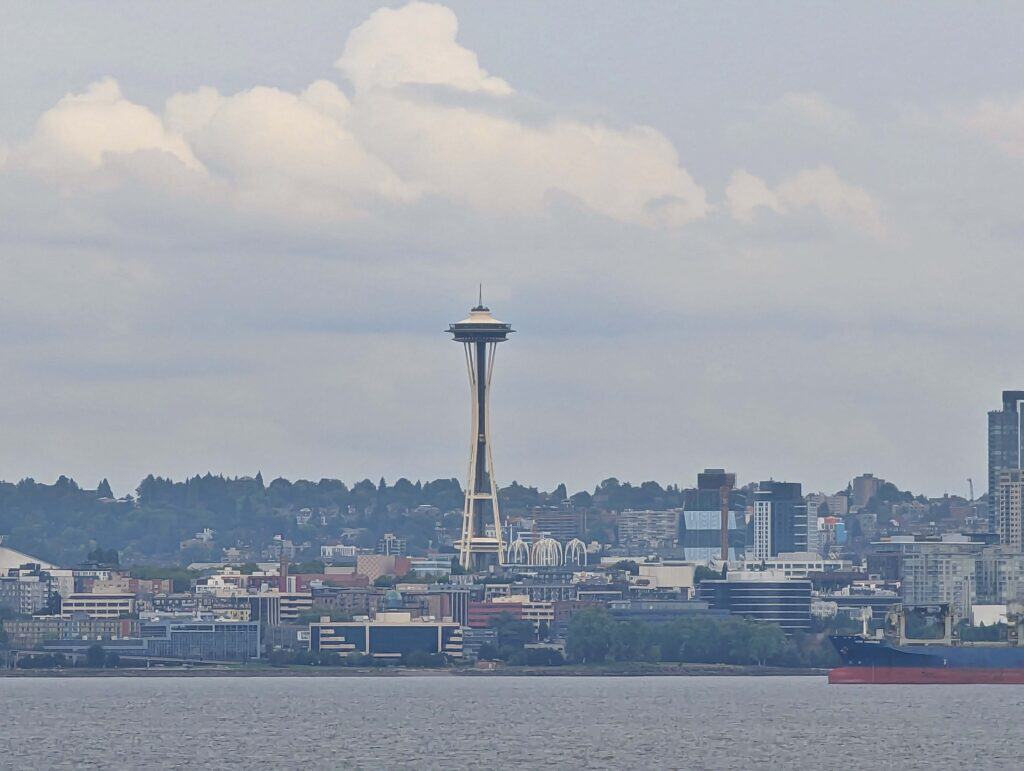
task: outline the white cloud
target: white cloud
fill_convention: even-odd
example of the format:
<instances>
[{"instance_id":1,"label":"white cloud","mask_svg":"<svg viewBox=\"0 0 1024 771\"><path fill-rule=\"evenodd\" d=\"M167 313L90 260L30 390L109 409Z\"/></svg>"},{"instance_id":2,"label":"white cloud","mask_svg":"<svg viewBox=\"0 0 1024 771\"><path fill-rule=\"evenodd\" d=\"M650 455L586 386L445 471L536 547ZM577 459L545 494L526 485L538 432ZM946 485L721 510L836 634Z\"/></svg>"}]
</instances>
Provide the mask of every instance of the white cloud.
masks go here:
<instances>
[{"instance_id":1,"label":"white cloud","mask_svg":"<svg viewBox=\"0 0 1024 771\"><path fill-rule=\"evenodd\" d=\"M553 193L562 192L594 211L620 221L652 225L679 225L707 214L705 192L679 164L675 148L661 133L645 127L616 129L559 118L538 127L468 107L424 103L384 93L356 100L355 131L375 155L386 158L402 177L423 183L433 192L475 210L529 216L542 210Z\"/></svg>"},{"instance_id":2,"label":"white cloud","mask_svg":"<svg viewBox=\"0 0 1024 771\"><path fill-rule=\"evenodd\" d=\"M494 217L530 217L541 213L560 195L612 220L650 226L678 226L707 214L705 192L680 165L674 145L658 131L641 125L618 128L554 116L535 124L491 111L491 105L461 104L428 92L393 88L406 84L440 84L462 92L511 95L509 85L481 70L474 54L456 43L457 19L446 7L416 2L398 10L381 9L352 31L338 65L356 87L352 100L334 83L319 79L298 94L261 85L227 96L208 86L168 97L162 117L124 97L112 78L93 83L81 94L68 95L40 117L34 134L15 151L26 168L98 173L96 185L117 186L117 173L158 187L162 195L176 189L235 210L305 223L361 216L378 205L401 206L433 197ZM186 184L179 173L150 159L130 158L139 151L161 151L196 173ZM160 173L174 178L162 183Z\"/></svg>"},{"instance_id":3,"label":"white cloud","mask_svg":"<svg viewBox=\"0 0 1024 771\"><path fill-rule=\"evenodd\" d=\"M462 91L504 95L512 94L512 87L503 80L490 75L479 66L476 54L456 43L458 24L456 15L446 6L422 2L414 2L399 9L382 8L376 11L349 35L344 51L335 64L358 89L387 88L408 84L443 85Z\"/></svg>"},{"instance_id":4,"label":"white cloud","mask_svg":"<svg viewBox=\"0 0 1024 771\"><path fill-rule=\"evenodd\" d=\"M841 223L873 236L880 236L884 230L877 203L866 190L843 181L831 166L822 165L815 168L806 169L784 179L773 189L762 179L744 170L737 171L732 176L726 190L726 202L731 215L738 221L746 223L752 222L759 210L766 209L781 215L791 214L805 210L816 211L830 221Z\"/></svg>"},{"instance_id":5,"label":"white cloud","mask_svg":"<svg viewBox=\"0 0 1024 771\"><path fill-rule=\"evenodd\" d=\"M1024 94L1012 97L990 98L980 101L970 109L959 113L957 117L959 122L971 131L989 141L1009 156L1024 160Z\"/></svg>"},{"instance_id":6,"label":"white cloud","mask_svg":"<svg viewBox=\"0 0 1024 771\"><path fill-rule=\"evenodd\" d=\"M169 98L165 111L166 122L181 129L193 150L214 175L231 183L233 194L244 204L272 206L286 212L291 209L307 214L327 216L349 214L376 200L407 201L416 198L415 185L404 182L383 162L369 154L348 128L352 104L335 84L318 80L298 95L269 87L257 87L225 98L209 87Z\"/></svg>"},{"instance_id":7,"label":"white cloud","mask_svg":"<svg viewBox=\"0 0 1024 771\"><path fill-rule=\"evenodd\" d=\"M184 140L166 128L159 117L146 108L124 98L116 81L109 77L90 84L84 93L67 95L39 118L32 138L15 152L16 161L32 168L55 172L66 171L83 172L98 169L108 155L151 150L169 153L190 169L200 166Z\"/></svg>"}]
</instances>

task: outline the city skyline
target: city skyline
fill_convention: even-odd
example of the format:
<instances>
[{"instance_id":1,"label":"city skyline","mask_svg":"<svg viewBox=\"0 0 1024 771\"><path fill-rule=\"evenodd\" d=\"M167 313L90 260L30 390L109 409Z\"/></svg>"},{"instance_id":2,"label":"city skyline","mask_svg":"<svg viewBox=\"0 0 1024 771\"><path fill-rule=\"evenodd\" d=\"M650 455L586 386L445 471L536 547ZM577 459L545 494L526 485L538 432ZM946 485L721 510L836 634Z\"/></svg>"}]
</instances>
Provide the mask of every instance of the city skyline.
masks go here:
<instances>
[{"instance_id":1,"label":"city skyline","mask_svg":"<svg viewBox=\"0 0 1024 771\"><path fill-rule=\"evenodd\" d=\"M176 478L204 472L296 477L461 477L464 407L454 351L445 352L435 331L482 281L525 335L504 365L493 421L501 480L588 490L605 477L678 483L706 466L727 466L745 480L786 479L831 492L865 469L932 496L983 484L984 416L1000 392L1020 385L1020 370L1005 353L1022 318L1013 294L1016 254L1021 147L1018 21L986 7L929 13L879 4L812 18L798 9L644 6L641 10L589 9L574 4L441 5L309 4L300 16L272 6L250 15L238 3L140 18L114 3L85 12L74 4L12 3L0 108L0 215L7 294L0 330L8 354L0 405L9 441L0 449L0 477L50 480L63 473L90 484L105 475L122 492L152 470ZM446 121L465 116L458 144ZM827 33L840 20L843 39Z\"/></svg>"}]
</instances>

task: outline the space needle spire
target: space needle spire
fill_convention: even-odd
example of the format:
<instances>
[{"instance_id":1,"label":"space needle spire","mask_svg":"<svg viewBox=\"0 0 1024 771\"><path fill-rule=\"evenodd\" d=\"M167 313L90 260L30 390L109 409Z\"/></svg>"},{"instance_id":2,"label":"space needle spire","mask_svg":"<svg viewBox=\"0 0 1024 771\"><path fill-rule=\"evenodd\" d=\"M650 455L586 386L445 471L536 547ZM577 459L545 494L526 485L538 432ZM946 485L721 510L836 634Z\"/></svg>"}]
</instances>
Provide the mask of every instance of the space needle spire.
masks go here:
<instances>
[{"instance_id":1,"label":"space needle spire","mask_svg":"<svg viewBox=\"0 0 1024 771\"><path fill-rule=\"evenodd\" d=\"M506 340L508 334L513 332L511 325L495 319L482 302L482 285L479 286L478 306L471 309L469 317L448 327L448 331L456 342L463 343L472 396L472 434L461 538L458 544L460 565L467 570L481 569L491 564L505 564L505 549L490 447L489 395L496 345Z\"/></svg>"}]
</instances>

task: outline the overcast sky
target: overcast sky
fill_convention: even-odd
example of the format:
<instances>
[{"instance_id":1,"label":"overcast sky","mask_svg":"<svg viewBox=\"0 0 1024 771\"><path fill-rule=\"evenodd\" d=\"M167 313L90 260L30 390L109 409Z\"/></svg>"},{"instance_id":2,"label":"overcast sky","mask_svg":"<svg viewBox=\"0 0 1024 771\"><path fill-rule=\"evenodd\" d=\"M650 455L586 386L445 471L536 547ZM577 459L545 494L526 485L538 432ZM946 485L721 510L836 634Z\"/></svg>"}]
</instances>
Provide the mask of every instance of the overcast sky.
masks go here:
<instances>
[{"instance_id":1,"label":"overcast sky","mask_svg":"<svg viewBox=\"0 0 1024 771\"><path fill-rule=\"evenodd\" d=\"M9 0L0 25L0 342L0 479L73 477L88 487L106 475L121 494L149 472L178 477L199 472L340 479L464 477L469 447L469 397L462 354L442 331L472 306L481 280L488 306L519 331L499 350L493 389L494 460L499 481L587 489L608 476L690 485L705 466L726 466L745 482L774 476L831 492L866 470L928 495L985 488L985 415L1005 388L1024 388L1021 335L1024 318L1024 12L1019 4L900 3L456 2L445 5L356 2L63 3Z\"/></svg>"}]
</instances>

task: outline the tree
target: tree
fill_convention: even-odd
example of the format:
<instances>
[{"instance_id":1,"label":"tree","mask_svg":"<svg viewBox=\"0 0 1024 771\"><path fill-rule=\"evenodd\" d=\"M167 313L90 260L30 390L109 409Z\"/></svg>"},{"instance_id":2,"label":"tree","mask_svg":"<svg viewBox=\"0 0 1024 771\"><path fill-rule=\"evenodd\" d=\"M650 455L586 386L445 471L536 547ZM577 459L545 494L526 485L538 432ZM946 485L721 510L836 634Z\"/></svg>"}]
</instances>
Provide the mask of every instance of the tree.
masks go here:
<instances>
[{"instance_id":1,"label":"tree","mask_svg":"<svg viewBox=\"0 0 1024 771\"><path fill-rule=\"evenodd\" d=\"M533 639L534 635L533 623L515 618L511 613L503 612L492 618L490 626L497 631L499 648L521 649L525 644Z\"/></svg>"},{"instance_id":2,"label":"tree","mask_svg":"<svg viewBox=\"0 0 1024 771\"><path fill-rule=\"evenodd\" d=\"M698 565L695 570L694 575L694 580L695 584L698 584L705 580L713 580L723 578L723 573L717 572L706 566L702 565Z\"/></svg>"},{"instance_id":3,"label":"tree","mask_svg":"<svg viewBox=\"0 0 1024 771\"><path fill-rule=\"evenodd\" d=\"M643 661L656 660L657 656L650 641L649 625L638 622L617 622L612 625L610 637L609 657L616 661Z\"/></svg>"},{"instance_id":4,"label":"tree","mask_svg":"<svg viewBox=\"0 0 1024 771\"><path fill-rule=\"evenodd\" d=\"M573 615L568 627L566 645L566 658L570 661L581 663L599 663L607 660L612 644L610 628L613 621L608 611L603 608L586 608Z\"/></svg>"},{"instance_id":5,"label":"tree","mask_svg":"<svg viewBox=\"0 0 1024 771\"><path fill-rule=\"evenodd\" d=\"M480 645L478 652L478 659L483 660L494 660L498 658L499 652L497 647L490 643L484 643Z\"/></svg>"},{"instance_id":6,"label":"tree","mask_svg":"<svg viewBox=\"0 0 1024 771\"><path fill-rule=\"evenodd\" d=\"M106 655L102 646L93 643L86 651L85 658L85 666L92 668L102 668L106 661Z\"/></svg>"},{"instance_id":7,"label":"tree","mask_svg":"<svg viewBox=\"0 0 1024 771\"><path fill-rule=\"evenodd\" d=\"M777 625L752 622L746 622L746 647L747 655L752 662L764 667L768 660L780 653L784 647L786 642L784 634Z\"/></svg>"},{"instance_id":8,"label":"tree","mask_svg":"<svg viewBox=\"0 0 1024 771\"><path fill-rule=\"evenodd\" d=\"M107 479L105 477L97 487L97 497L106 498L114 498L113 492Z\"/></svg>"},{"instance_id":9,"label":"tree","mask_svg":"<svg viewBox=\"0 0 1024 771\"><path fill-rule=\"evenodd\" d=\"M115 549L105 549L98 547L95 548L86 555L86 559L90 562L93 562L106 567L115 567L119 566L119 552Z\"/></svg>"}]
</instances>

